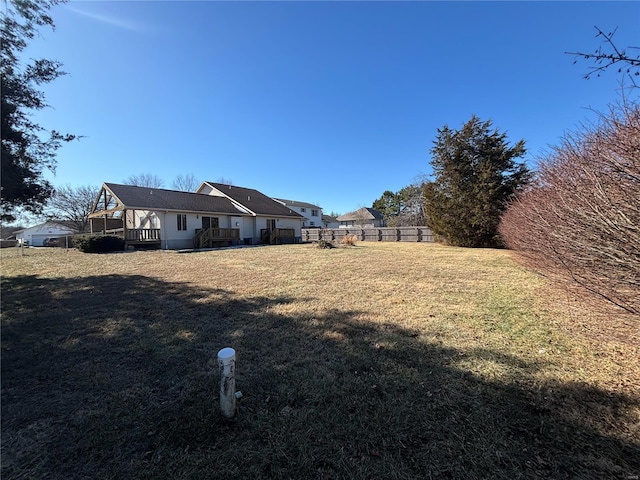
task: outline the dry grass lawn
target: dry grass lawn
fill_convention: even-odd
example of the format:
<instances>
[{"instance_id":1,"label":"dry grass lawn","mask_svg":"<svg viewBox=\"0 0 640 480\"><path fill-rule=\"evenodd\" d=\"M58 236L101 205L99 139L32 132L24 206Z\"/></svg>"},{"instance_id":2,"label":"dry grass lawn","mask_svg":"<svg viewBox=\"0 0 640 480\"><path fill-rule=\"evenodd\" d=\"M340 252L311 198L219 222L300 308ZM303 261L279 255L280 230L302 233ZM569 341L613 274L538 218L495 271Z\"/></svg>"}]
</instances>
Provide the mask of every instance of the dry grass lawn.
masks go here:
<instances>
[{"instance_id":1,"label":"dry grass lawn","mask_svg":"<svg viewBox=\"0 0 640 480\"><path fill-rule=\"evenodd\" d=\"M156 251L97 255L57 249L0 250L2 265L2 479L288 478L295 479L527 478L637 479L640 474L640 353L637 330L628 327L624 336L614 334L623 317L592 317L549 290L544 281L514 264L508 251L451 248L432 244L366 243L324 251L307 244L183 253ZM218 411L216 351L228 345L237 350L237 387L243 394L235 419L223 420Z\"/></svg>"}]
</instances>

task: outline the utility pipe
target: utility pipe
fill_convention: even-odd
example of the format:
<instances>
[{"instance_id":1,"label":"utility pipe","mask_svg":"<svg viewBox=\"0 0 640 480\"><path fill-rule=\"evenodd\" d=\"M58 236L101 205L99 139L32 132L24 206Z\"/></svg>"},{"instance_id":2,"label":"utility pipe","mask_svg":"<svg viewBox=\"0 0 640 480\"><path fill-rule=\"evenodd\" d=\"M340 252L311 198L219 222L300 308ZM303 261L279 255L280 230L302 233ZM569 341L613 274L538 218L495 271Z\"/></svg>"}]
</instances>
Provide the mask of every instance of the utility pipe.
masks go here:
<instances>
[{"instance_id":1,"label":"utility pipe","mask_svg":"<svg viewBox=\"0 0 640 480\"><path fill-rule=\"evenodd\" d=\"M218 353L218 362L220 374L220 408L223 416L230 418L235 415L236 407L235 368L235 349L227 347L222 349Z\"/></svg>"}]
</instances>

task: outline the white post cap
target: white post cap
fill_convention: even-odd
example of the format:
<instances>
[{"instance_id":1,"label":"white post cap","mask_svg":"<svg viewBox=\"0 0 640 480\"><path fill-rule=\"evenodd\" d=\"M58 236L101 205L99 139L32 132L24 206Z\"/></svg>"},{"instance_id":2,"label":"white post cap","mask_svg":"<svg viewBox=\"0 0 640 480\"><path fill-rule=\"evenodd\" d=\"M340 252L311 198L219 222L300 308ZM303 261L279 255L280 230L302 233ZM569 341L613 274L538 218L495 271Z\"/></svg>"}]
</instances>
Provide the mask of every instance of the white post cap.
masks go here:
<instances>
[{"instance_id":1,"label":"white post cap","mask_svg":"<svg viewBox=\"0 0 640 480\"><path fill-rule=\"evenodd\" d=\"M227 361L231 360L235 358L235 351L233 348L227 347L222 349L218 352L218 359L222 361Z\"/></svg>"}]
</instances>

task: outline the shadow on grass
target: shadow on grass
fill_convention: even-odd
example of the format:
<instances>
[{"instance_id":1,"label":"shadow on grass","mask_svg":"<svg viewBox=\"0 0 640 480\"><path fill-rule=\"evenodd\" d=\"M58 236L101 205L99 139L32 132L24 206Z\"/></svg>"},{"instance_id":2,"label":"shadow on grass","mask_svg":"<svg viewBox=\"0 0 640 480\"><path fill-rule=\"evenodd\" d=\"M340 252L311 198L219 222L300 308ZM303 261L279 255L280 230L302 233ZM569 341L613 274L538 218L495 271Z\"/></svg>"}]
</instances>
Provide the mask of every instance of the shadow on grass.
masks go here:
<instances>
[{"instance_id":1,"label":"shadow on grass","mask_svg":"<svg viewBox=\"0 0 640 480\"><path fill-rule=\"evenodd\" d=\"M2 280L2 478L297 478L632 478L640 474L640 443L632 440L639 400L575 384L537 384L533 375L539 366L492 350L460 351L424 341L420 332L364 321L361 312L334 310L312 318L276 314L273 308L293 302L288 298L237 298L232 291L202 289L140 276L93 277L74 279L11 278ZM238 350L237 387L244 392L236 419L228 421L218 415L216 352L227 345ZM470 359L492 363L504 373L494 380L483 379L466 370L460 362Z\"/></svg>"}]
</instances>

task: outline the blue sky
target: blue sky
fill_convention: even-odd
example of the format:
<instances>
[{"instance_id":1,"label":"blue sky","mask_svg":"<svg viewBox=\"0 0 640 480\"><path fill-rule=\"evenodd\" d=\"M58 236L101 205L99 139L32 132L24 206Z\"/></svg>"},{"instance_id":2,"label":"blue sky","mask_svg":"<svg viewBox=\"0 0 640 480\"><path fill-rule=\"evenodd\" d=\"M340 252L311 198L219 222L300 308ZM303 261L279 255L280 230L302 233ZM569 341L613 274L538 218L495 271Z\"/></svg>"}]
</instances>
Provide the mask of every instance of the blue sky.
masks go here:
<instances>
[{"instance_id":1,"label":"blue sky","mask_svg":"<svg viewBox=\"0 0 640 480\"><path fill-rule=\"evenodd\" d=\"M508 134L509 141L526 140L530 165L566 132L595 117L593 112L617 100L620 76L613 71L588 81L582 78L592 64L566 55L566 51L594 51L601 43L593 26L606 30L619 29L614 37L619 47L640 46L640 2L350 2L82 1L58 5L52 10L56 31L42 30L25 55L59 59L69 74L44 87L51 108L37 113L35 119L45 127L86 136L82 140L65 145L59 152L57 173L50 177L54 185L100 185L104 182L120 183L133 174L152 173L163 179L167 189L178 174L193 175L199 180L230 179L234 185L258 189L267 195L319 204L327 212L345 213L370 204L386 190L396 191L429 174L430 149L440 126L459 127L474 114Z\"/></svg>"}]
</instances>

